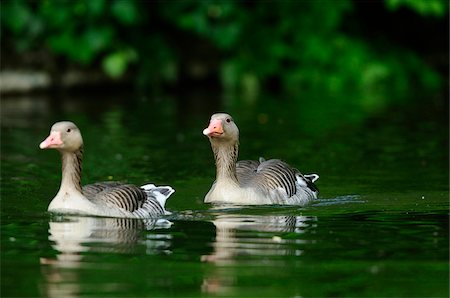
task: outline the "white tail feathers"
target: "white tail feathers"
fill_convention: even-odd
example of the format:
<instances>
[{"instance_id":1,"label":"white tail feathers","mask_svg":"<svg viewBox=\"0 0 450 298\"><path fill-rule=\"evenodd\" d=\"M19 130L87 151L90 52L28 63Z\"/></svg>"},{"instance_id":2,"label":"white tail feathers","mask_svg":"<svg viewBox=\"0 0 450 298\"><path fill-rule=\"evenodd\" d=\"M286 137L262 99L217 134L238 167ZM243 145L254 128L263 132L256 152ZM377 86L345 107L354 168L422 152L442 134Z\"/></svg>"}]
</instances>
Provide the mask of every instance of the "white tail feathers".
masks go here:
<instances>
[{"instance_id":1,"label":"white tail feathers","mask_svg":"<svg viewBox=\"0 0 450 298\"><path fill-rule=\"evenodd\" d=\"M304 177L307 178L313 182L313 183L319 179L319 175L315 174L305 174Z\"/></svg>"},{"instance_id":2,"label":"white tail feathers","mask_svg":"<svg viewBox=\"0 0 450 298\"><path fill-rule=\"evenodd\" d=\"M157 187L153 184L145 184L147 185L142 185L141 188L147 191L149 191L154 188Z\"/></svg>"},{"instance_id":3,"label":"white tail feathers","mask_svg":"<svg viewBox=\"0 0 450 298\"><path fill-rule=\"evenodd\" d=\"M167 200L175 191L172 187L168 186L156 186L153 184L147 184L140 187L145 190L148 194L153 196L164 209L165 209L165 205Z\"/></svg>"}]
</instances>

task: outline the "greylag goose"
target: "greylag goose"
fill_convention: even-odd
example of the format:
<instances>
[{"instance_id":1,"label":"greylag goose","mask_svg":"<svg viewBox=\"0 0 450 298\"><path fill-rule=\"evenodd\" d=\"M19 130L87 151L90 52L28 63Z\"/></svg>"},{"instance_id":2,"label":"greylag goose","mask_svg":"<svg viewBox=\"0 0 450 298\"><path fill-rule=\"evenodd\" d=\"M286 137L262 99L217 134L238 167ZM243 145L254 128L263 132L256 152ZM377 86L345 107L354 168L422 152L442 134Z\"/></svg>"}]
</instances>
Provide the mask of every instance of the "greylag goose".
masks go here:
<instances>
[{"instance_id":1,"label":"greylag goose","mask_svg":"<svg viewBox=\"0 0 450 298\"><path fill-rule=\"evenodd\" d=\"M239 129L230 115L222 113L212 115L209 125L202 133L209 138L214 155L216 167L216 179L205 198L206 203L229 203L250 205L269 204L292 205L303 205L318 197L318 190L314 183L320 177L316 174L304 175L281 160L275 159L265 160L261 157L258 161L250 160L238 161Z\"/></svg>"},{"instance_id":2,"label":"greylag goose","mask_svg":"<svg viewBox=\"0 0 450 298\"><path fill-rule=\"evenodd\" d=\"M79 129L74 123L67 121L55 123L52 127L49 136L38 146L42 149L48 149L52 148L56 149L61 153L62 163L62 178L60 187L58 192L49 205L48 211L52 212L61 213L84 214L89 215L113 217L138 218L146 218L155 217L166 214L165 205L166 201L175 190L169 186L156 186L152 184L147 184L140 187L130 184L123 184L119 182L102 182L88 185L81 187L81 177L83 150L83 140Z\"/></svg>"}]
</instances>

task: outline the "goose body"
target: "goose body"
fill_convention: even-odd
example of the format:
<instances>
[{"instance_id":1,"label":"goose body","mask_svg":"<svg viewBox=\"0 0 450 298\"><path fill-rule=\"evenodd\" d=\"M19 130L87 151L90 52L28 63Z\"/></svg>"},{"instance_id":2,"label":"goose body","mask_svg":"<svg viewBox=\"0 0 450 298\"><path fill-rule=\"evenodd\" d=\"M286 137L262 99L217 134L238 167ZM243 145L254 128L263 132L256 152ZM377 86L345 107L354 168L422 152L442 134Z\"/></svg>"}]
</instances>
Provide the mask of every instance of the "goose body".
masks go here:
<instances>
[{"instance_id":1,"label":"goose body","mask_svg":"<svg viewBox=\"0 0 450 298\"><path fill-rule=\"evenodd\" d=\"M239 131L231 116L224 113L212 115L209 125L202 133L209 138L214 155L216 166L216 179L211 188L205 197L205 203L229 203L251 205L275 204L286 205L303 205L318 197L318 190L314 183L319 178L317 174L304 175L284 162L278 159L264 160L266 159L238 161Z\"/></svg>"},{"instance_id":2,"label":"goose body","mask_svg":"<svg viewBox=\"0 0 450 298\"><path fill-rule=\"evenodd\" d=\"M40 145L40 149L48 149L52 148L56 149L61 153L62 165L62 178L60 187L58 192L49 205L48 212L80 214L113 217L140 218L147 218L160 216L166 214L165 205L166 201L175 190L169 186L156 186L152 184L147 184L140 187L130 184L125 184L118 182L103 182L87 185L81 188L81 176L83 152L83 141L79 130L74 123L66 121L56 123L52 126L50 134Z\"/></svg>"}]
</instances>

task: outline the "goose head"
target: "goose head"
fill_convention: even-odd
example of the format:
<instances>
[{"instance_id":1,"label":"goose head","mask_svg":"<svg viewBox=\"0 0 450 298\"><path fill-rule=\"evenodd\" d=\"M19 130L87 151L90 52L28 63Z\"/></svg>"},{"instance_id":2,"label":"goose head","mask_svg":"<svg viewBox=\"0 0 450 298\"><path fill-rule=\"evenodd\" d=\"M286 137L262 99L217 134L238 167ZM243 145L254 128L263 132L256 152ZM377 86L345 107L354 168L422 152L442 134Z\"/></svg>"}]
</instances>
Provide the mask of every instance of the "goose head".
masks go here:
<instances>
[{"instance_id":1,"label":"goose head","mask_svg":"<svg viewBox=\"0 0 450 298\"><path fill-rule=\"evenodd\" d=\"M83 145L83 140L80 131L77 126L73 123L68 121L61 121L63 122L58 122L53 125L50 131L50 135L42 142L40 143L39 147L42 149L49 149L53 148L58 150L62 152L75 152L81 149Z\"/></svg>"},{"instance_id":2,"label":"goose head","mask_svg":"<svg viewBox=\"0 0 450 298\"><path fill-rule=\"evenodd\" d=\"M239 138L239 130L233 119L230 115L223 113L212 114L210 121L209 126L203 130L203 134L207 136L211 142L219 141L234 142L238 142Z\"/></svg>"}]
</instances>

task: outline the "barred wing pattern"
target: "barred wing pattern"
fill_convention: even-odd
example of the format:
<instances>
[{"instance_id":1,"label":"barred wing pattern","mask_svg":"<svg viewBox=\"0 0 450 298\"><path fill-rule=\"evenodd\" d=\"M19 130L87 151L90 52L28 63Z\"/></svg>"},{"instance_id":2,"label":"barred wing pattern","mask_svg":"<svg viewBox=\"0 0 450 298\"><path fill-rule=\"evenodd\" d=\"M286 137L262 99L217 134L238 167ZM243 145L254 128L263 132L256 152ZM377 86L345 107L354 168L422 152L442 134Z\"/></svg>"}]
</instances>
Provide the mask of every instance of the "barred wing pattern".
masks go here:
<instances>
[{"instance_id":1,"label":"barred wing pattern","mask_svg":"<svg viewBox=\"0 0 450 298\"><path fill-rule=\"evenodd\" d=\"M82 192L84 196L88 198L92 198L99 193L106 189L122 185L124 183L119 182L115 182L110 181L106 182L102 182L86 185L82 187Z\"/></svg>"},{"instance_id":2,"label":"barred wing pattern","mask_svg":"<svg viewBox=\"0 0 450 298\"><path fill-rule=\"evenodd\" d=\"M244 160L242 161L238 161L236 164L236 173L238 180L241 184L245 184L247 183L254 178L256 172L258 167L261 163L255 160Z\"/></svg>"},{"instance_id":3,"label":"barred wing pattern","mask_svg":"<svg viewBox=\"0 0 450 298\"><path fill-rule=\"evenodd\" d=\"M242 187L253 187L259 190L262 194L267 195L271 198L272 202L276 204L282 204L289 203L293 204L300 203L306 199L316 197L318 192L317 186L316 188L311 177L318 177L317 175L305 176L300 173L297 169L291 167L286 163L280 160L276 159L265 160L261 157L259 161L239 161L237 164L237 173L242 172L238 175L238 179ZM256 169L252 168L255 163L259 164Z\"/></svg>"},{"instance_id":4,"label":"barred wing pattern","mask_svg":"<svg viewBox=\"0 0 450 298\"><path fill-rule=\"evenodd\" d=\"M154 193L151 189L147 190L130 184L122 184L118 182L103 182L89 185L83 187L83 194L93 202L98 204L105 205L114 208L119 208L126 213L131 213L137 217L151 217L165 214L164 204L161 205L157 198L158 193Z\"/></svg>"}]
</instances>

